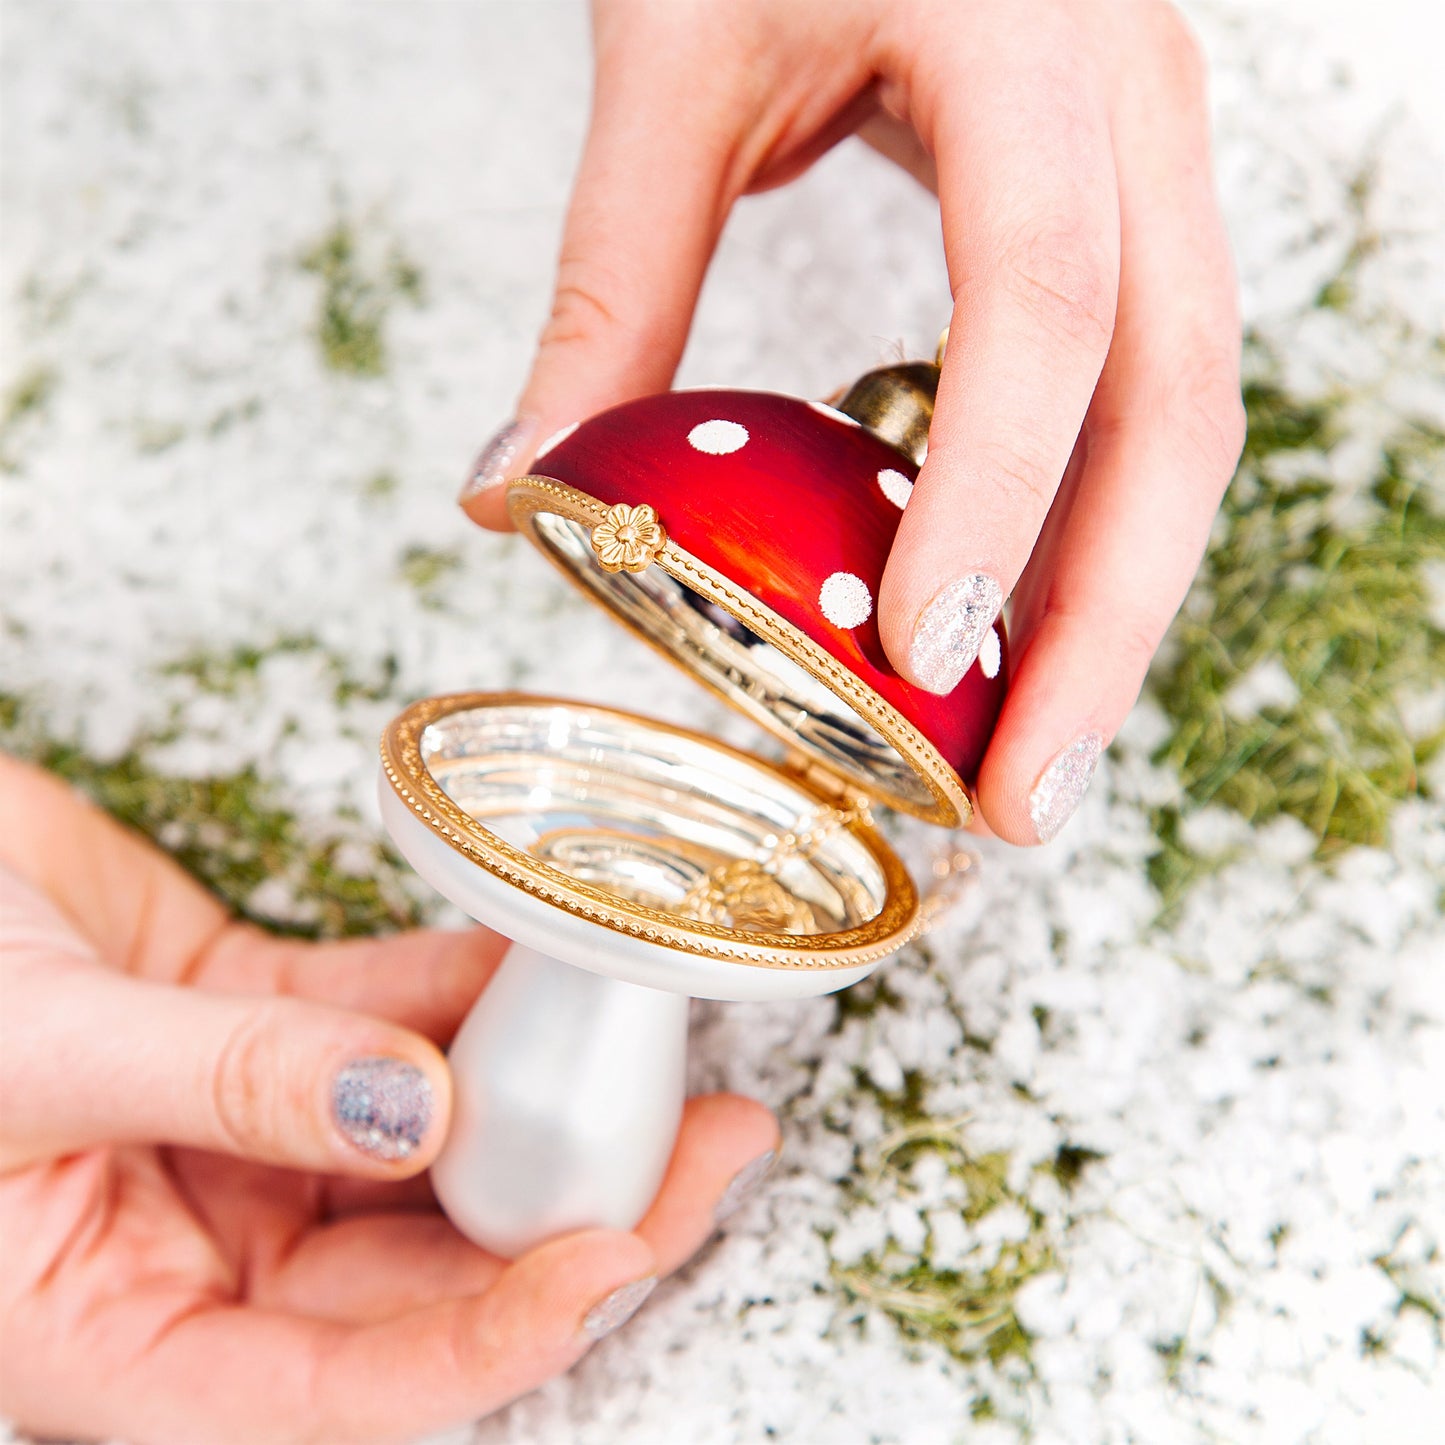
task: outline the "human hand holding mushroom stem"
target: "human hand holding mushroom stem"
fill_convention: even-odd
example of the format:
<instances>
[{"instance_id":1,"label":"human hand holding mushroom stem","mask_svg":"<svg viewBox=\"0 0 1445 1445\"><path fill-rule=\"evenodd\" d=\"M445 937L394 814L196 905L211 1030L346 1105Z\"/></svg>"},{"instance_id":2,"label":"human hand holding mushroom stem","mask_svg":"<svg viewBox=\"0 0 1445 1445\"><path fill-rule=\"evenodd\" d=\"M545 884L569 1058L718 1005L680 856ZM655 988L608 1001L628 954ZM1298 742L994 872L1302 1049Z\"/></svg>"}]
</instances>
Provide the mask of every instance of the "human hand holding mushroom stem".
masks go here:
<instances>
[{"instance_id":1,"label":"human hand holding mushroom stem","mask_svg":"<svg viewBox=\"0 0 1445 1445\"><path fill-rule=\"evenodd\" d=\"M497 971L507 941L481 929L318 944L272 937L238 921L173 863L47 775L0 755L0 985L6 1009L0 1081L0 1415L41 1437L146 1441L406 1440L486 1414L570 1366L644 1300L653 1282L692 1255L777 1144L776 1122L763 1106L726 1094L688 1102L660 1191L634 1229L580 1229L507 1262L467 1241L442 1215L424 1177L447 1135L455 1090L440 1051Z\"/></svg>"},{"instance_id":2,"label":"human hand holding mushroom stem","mask_svg":"<svg viewBox=\"0 0 1445 1445\"><path fill-rule=\"evenodd\" d=\"M565 230L552 312L513 420L483 450L461 500L483 526L507 526L504 482L526 471L544 438L588 415L671 384L710 257L728 213L741 196L788 182L844 136L855 132L937 192L954 307L926 460L906 505L877 602L882 641L897 672L916 686L946 696L975 662L1006 597L1010 598L1011 686L977 779L978 808L988 828L1019 845L1048 840L1073 813L1100 755L1133 704L1152 656L1189 586L1243 441L1238 317L1232 266L1210 174L1204 62L1175 9L1156 0L978 0L847 0L847 4L594 0L596 83L592 120Z\"/></svg>"}]
</instances>

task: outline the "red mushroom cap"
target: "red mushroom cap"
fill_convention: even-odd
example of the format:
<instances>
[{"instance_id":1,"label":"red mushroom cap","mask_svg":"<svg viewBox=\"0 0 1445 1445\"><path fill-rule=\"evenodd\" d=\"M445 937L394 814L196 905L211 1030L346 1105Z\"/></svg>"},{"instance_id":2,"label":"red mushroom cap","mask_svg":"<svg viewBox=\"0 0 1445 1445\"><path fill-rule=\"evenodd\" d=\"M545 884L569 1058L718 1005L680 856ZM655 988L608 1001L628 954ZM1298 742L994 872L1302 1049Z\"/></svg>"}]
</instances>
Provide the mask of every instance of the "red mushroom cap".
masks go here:
<instances>
[{"instance_id":1,"label":"red mushroom cap","mask_svg":"<svg viewBox=\"0 0 1445 1445\"><path fill-rule=\"evenodd\" d=\"M913 725L966 784L972 785L1002 703L1009 669L1002 619L959 685L945 698L917 688L899 676L885 654L877 627L876 604L884 568L917 471L912 461L846 416L824 405L764 392L699 389L650 396L614 407L544 443L531 471L607 504L650 504L672 542L737 585L828 653Z\"/></svg>"}]
</instances>

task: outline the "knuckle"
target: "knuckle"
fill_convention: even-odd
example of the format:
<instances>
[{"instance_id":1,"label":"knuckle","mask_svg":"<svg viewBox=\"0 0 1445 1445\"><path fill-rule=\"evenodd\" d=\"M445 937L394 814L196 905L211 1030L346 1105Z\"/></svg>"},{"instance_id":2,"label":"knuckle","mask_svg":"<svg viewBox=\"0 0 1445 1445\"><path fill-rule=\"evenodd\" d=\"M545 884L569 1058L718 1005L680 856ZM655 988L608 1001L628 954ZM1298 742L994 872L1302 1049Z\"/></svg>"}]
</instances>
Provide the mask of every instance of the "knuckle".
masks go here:
<instances>
[{"instance_id":1,"label":"knuckle","mask_svg":"<svg viewBox=\"0 0 1445 1445\"><path fill-rule=\"evenodd\" d=\"M1125 662L1128 676L1142 681L1167 632L1172 616L1158 616L1131 610L1118 619L1116 639L1119 654Z\"/></svg>"},{"instance_id":2,"label":"knuckle","mask_svg":"<svg viewBox=\"0 0 1445 1445\"><path fill-rule=\"evenodd\" d=\"M1240 386L1237 353L1220 349L1216 343L1190 348L1176 374L1170 408L1178 441L1187 454L1207 471L1217 474L1221 488L1229 481L1245 442L1246 416Z\"/></svg>"},{"instance_id":3,"label":"knuckle","mask_svg":"<svg viewBox=\"0 0 1445 1445\"><path fill-rule=\"evenodd\" d=\"M619 316L604 299L601 291L582 280L559 280L550 316L542 334L542 346L563 346L589 342L599 335L620 326Z\"/></svg>"},{"instance_id":4,"label":"knuckle","mask_svg":"<svg viewBox=\"0 0 1445 1445\"><path fill-rule=\"evenodd\" d=\"M1081 224L1072 222L1032 227L1007 245L1001 263L1003 286L1012 300L1024 308L1053 337L1101 356L1107 351L1113 332L1117 294L1117 270L1104 244Z\"/></svg>"},{"instance_id":5,"label":"knuckle","mask_svg":"<svg viewBox=\"0 0 1445 1445\"><path fill-rule=\"evenodd\" d=\"M976 450L976 464L993 485L1002 491L1011 505L1023 505L1040 514L1051 505L1059 478L1054 474L1043 441L1031 442L1020 435L1009 440L981 443Z\"/></svg>"},{"instance_id":6,"label":"knuckle","mask_svg":"<svg viewBox=\"0 0 1445 1445\"><path fill-rule=\"evenodd\" d=\"M276 1004L265 1002L247 1010L228 1034L216 1064L212 1087L213 1114L220 1135L237 1154L251 1157L268 1153L282 1109L287 1073L282 1055L279 1010Z\"/></svg>"},{"instance_id":7,"label":"knuckle","mask_svg":"<svg viewBox=\"0 0 1445 1445\"><path fill-rule=\"evenodd\" d=\"M1153 29L1159 50L1168 68L1168 77L1178 89L1195 96L1204 94L1207 80L1207 61L1203 47L1197 35L1177 7L1168 0L1153 0L1146 12L1146 19Z\"/></svg>"}]
</instances>

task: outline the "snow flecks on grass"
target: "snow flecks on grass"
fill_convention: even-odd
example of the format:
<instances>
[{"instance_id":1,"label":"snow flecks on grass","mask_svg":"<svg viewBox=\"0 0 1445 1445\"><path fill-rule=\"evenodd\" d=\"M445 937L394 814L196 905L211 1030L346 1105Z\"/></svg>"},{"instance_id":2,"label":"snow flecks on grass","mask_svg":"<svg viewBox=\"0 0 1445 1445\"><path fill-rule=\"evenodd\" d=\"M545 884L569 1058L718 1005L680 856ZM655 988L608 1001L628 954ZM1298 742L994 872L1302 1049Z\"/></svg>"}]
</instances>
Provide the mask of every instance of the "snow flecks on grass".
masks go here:
<instances>
[{"instance_id":1,"label":"snow flecks on grass","mask_svg":"<svg viewBox=\"0 0 1445 1445\"><path fill-rule=\"evenodd\" d=\"M1177 621L1150 687L1170 722L1170 733L1154 756L1180 778L1182 796L1152 813L1160 844L1149 871L1167 905L1175 905L1205 862L1184 840L1180 824L1194 810L1223 805L1257 827L1285 814L1305 824L1323 860L1350 846L1382 847L1396 806L1429 793L1428 770L1445 743L1445 632L1436 613L1431 571L1445 563L1445 433L1424 420L1396 419L1349 483L1350 517L1342 520L1341 480L1332 473L1332 451L1359 433L1352 419L1370 399L1346 395L1304 400L1284 391L1263 344L1253 347L1255 375L1246 388L1250 437L1194 591Z\"/></svg>"},{"instance_id":2,"label":"snow flecks on grass","mask_svg":"<svg viewBox=\"0 0 1445 1445\"><path fill-rule=\"evenodd\" d=\"M334 371L368 378L382 375L386 369L385 323L388 309L399 298L415 304L423 298L422 271L395 245L381 261L366 257L353 222L342 217L302 256L301 266L318 277L322 288L317 310L316 341L325 366Z\"/></svg>"},{"instance_id":3,"label":"snow flecks on grass","mask_svg":"<svg viewBox=\"0 0 1445 1445\"><path fill-rule=\"evenodd\" d=\"M186 776L166 772L154 763L152 755L173 740L166 735L136 740L121 755L98 759L69 741L49 736L21 699L0 695L0 747L66 779L118 820L153 840L240 916L276 932L311 938L366 936L421 924L431 900L394 851L354 816L337 816L325 830L314 826L287 806L287 792L250 765L229 773ZM253 660L184 661L182 668L196 667L207 688L229 695L242 677L255 675Z\"/></svg>"},{"instance_id":4,"label":"snow flecks on grass","mask_svg":"<svg viewBox=\"0 0 1445 1445\"><path fill-rule=\"evenodd\" d=\"M442 606L443 587L447 579L458 573L463 567L463 556L456 550L445 550L414 544L403 551L398 570L401 579L416 592L423 605L434 609Z\"/></svg>"},{"instance_id":5,"label":"snow flecks on grass","mask_svg":"<svg viewBox=\"0 0 1445 1445\"><path fill-rule=\"evenodd\" d=\"M778 1005L696 1005L690 1084L757 1095L784 1119L780 1165L702 1257L572 1374L477 1427L485 1445L668 1439L684 1417L692 1445L904 1439L909 1445L1123 1439L1170 1445L1303 1439L1409 1441L1439 1363L1445 1279L1442 944L1445 565L1440 552L1445 286L1437 165L1415 174L1298 46L1204 17L1219 113L1219 168L1251 324L1248 448L1197 588L1079 814L1048 850L1010 850L982 840L954 912L927 938L842 995ZM445 915L384 844L375 811L376 737L405 700L470 685L567 692L758 742L523 548L476 532L451 503L470 451L509 408L545 302L587 88L586 32L545 7L348 7L256 28L231 5L193 5L163 65L152 40L170 12L144 4L64 10L15 0L6 82L29 129L7 153L6 279L17 341L0 439L0 619L7 659L0 742L69 776L257 921L317 936L364 933ZM796 186L756 199L729 226L695 330L691 377L821 394L871 363L880 324L928 343L949 301L930 200L863 150L842 145ZM557 82L540 90L523 64L476 83L475 57L545 51ZM394 122L421 88L438 101L424 159ZM886 832L923 876L938 834L895 818ZM502 114L525 145L479 147ZM105 53L115 86L79 84Z\"/></svg>"},{"instance_id":6,"label":"snow flecks on grass","mask_svg":"<svg viewBox=\"0 0 1445 1445\"><path fill-rule=\"evenodd\" d=\"M43 411L57 384L56 374L50 367L36 362L23 372L9 388L0 404L0 471L9 472L16 470L19 462L11 455L10 444L12 436L19 431L27 420Z\"/></svg>"}]
</instances>

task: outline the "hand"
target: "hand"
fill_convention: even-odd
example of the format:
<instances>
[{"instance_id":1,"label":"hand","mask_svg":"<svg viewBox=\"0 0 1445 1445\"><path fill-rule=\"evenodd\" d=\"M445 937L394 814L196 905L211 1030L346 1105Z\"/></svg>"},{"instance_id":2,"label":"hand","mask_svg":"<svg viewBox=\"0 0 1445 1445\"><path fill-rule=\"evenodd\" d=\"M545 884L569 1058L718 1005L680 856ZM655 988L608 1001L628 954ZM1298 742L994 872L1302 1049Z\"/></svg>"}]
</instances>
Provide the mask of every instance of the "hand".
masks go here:
<instances>
[{"instance_id":1,"label":"hand","mask_svg":"<svg viewBox=\"0 0 1445 1445\"><path fill-rule=\"evenodd\" d=\"M1077 805L1098 757L1133 704L1152 656L1185 594L1243 441L1238 321L1231 261L1211 185L1204 64L1177 12L1156 0L682 0L595 0L596 84L593 117L562 245L554 306L513 424L483 453L462 502L480 524L505 526L501 481L524 471L539 441L564 424L671 383L718 232L739 196L788 181L854 130L938 192L953 301L949 343L926 460L899 529L878 601L882 638L894 666L915 684L946 695L962 678L1005 597L1011 594L1012 686L977 783L981 815L996 833L1021 845L1051 838Z\"/></svg>"},{"instance_id":2,"label":"hand","mask_svg":"<svg viewBox=\"0 0 1445 1445\"><path fill-rule=\"evenodd\" d=\"M498 961L506 942L481 930L320 945L280 940L228 919L220 905L169 861L48 777L0 756L0 985L5 1003L0 1088L0 1412L39 1435L156 1441L387 1440L417 1435L480 1416L569 1367L646 1292L646 1282L683 1262L711 1233L714 1208L738 1170L776 1144L776 1124L762 1106L728 1095L691 1100L667 1179L637 1232L586 1231L550 1242L509 1265L466 1242L439 1213L422 1177L447 1132L449 1075L436 1045L449 1038Z\"/></svg>"}]
</instances>

